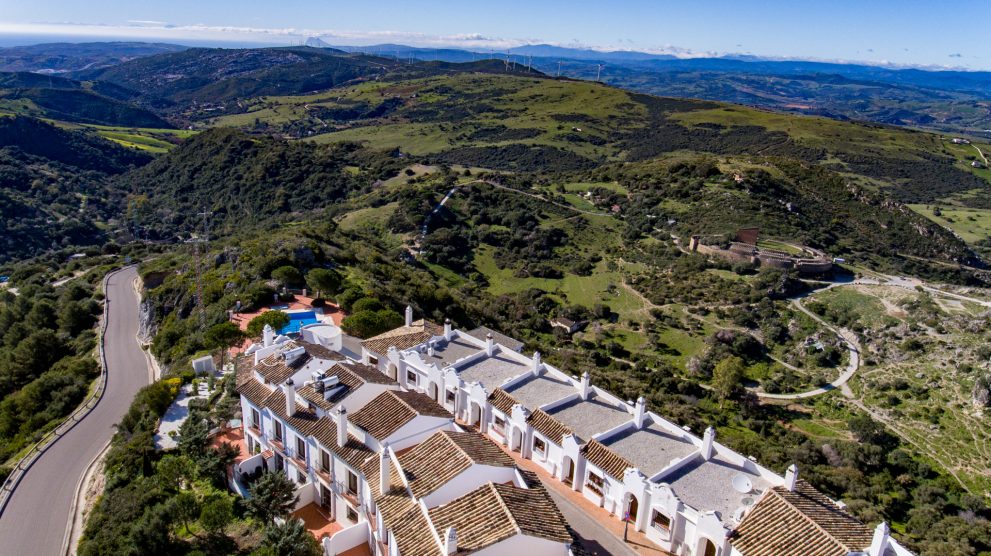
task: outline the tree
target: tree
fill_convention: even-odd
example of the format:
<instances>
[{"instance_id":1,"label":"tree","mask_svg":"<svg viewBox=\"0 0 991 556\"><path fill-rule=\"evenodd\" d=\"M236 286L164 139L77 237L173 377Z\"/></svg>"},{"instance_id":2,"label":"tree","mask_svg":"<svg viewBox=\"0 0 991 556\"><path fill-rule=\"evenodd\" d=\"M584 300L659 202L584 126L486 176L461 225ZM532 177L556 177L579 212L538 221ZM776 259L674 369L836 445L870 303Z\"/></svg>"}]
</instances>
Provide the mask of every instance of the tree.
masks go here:
<instances>
[{"instance_id":1,"label":"tree","mask_svg":"<svg viewBox=\"0 0 991 556\"><path fill-rule=\"evenodd\" d=\"M180 455L166 454L156 465L156 475L163 489L171 491L178 491L182 490L192 481L196 474L196 468L194 462L188 457L184 455Z\"/></svg>"},{"instance_id":2,"label":"tree","mask_svg":"<svg viewBox=\"0 0 991 556\"><path fill-rule=\"evenodd\" d=\"M247 335L235 324L230 322L225 322L214 325L207 329L204 335L204 341L209 348L221 349L221 369L223 369L226 359L226 354L229 349L242 343Z\"/></svg>"},{"instance_id":3,"label":"tree","mask_svg":"<svg viewBox=\"0 0 991 556\"><path fill-rule=\"evenodd\" d=\"M321 297L324 293L332 295L338 292L342 282L341 276L335 271L328 269L316 268L309 271L306 276L306 282L309 287L317 291L317 297Z\"/></svg>"},{"instance_id":4,"label":"tree","mask_svg":"<svg viewBox=\"0 0 991 556\"><path fill-rule=\"evenodd\" d=\"M270 325L276 331L289 324L290 320L288 315L282 311L272 310L274 311L267 311L258 316L253 318L248 324L247 328L247 332L250 337L257 337L261 335L266 324Z\"/></svg>"},{"instance_id":5,"label":"tree","mask_svg":"<svg viewBox=\"0 0 991 556\"><path fill-rule=\"evenodd\" d=\"M403 324L403 319L397 312L387 309L376 311L365 311L352 314L345 318L342 322L342 329L349 334L363 338L367 338L398 327Z\"/></svg>"},{"instance_id":6,"label":"tree","mask_svg":"<svg viewBox=\"0 0 991 556\"><path fill-rule=\"evenodd\" d=\"M179 433L178 448L181 454L190 458L194 461L199 460L206 452L209 442L209 428L207 423L200 414L192 413L179 428Z\"/></svg>"},{"instance_id":7,"label":"tree","mask_svg":"<svg viewBox=\"0 0 991 556\"><path fill-rule=\"evenodd\" d=\"M726 399L734 395L740 386L744 378L744 372L745 366L743 361L740 357L734 356L727 356L718 362L713 370L712 386L721 399Z\"/></svg>"},{"instance_id":8,"label":"tree","mask_svg":"<svg viewBox=\"0 0 991 556\"><path fill-rule=\"evenodd\" d=\"M199 519L200 523L207 532L214 534L218 534L234 519L233 506L234 506L233 499L230 495L224 492L217 491L206 496L201 507Z\"/></svg>"},{"instance_id":9,"label":"tree","mask_svg":"<svg viewBox=\"0 0 991 556\"><path fill-rule=\"evenodd\" d=\"M266 527L263 542L264 546L271 548L274 554L278 556L319 556L322 552L315 538L308 532L301 519L289 519L280 524L272 523Z\"/></svg>"},{"instance_id":10,"label":"tree","mask_svg":"<svg viewBox=\"0 0 991 556\"><path fill-rule=\"evenodd\" d=\"M196 496L193 492L188 491L184 491L169 500L169 508L173 519L179 521L182 525L188 532L189 526L189 522L197 518L200 514L201 508Z\"/></svg>"},{"instance_id":11,"label":"tree","mask_svg":"<svg viewBox=\"0 0 991 556\"><path fill-rule=\"evenodd\" d=\"M287 478L282 471L265 473L251 486L250 491L251 496L246 502L248 512L262 522L268 524L278 517L286 518L294 508L298 498L295 493L295 484Z\"/></svg>"},{"instance_id":12,"label":"tree","mask_svg":"<svg viewBox=\"0 0 991 556\"><path fill-rule=\"evenodd\" d=\"M294 267L286 265L286 266L279 267L272 271L271 277L276 280L284 287L301 283L303 278L299 270Z\"/></svg>"}]
</instances>

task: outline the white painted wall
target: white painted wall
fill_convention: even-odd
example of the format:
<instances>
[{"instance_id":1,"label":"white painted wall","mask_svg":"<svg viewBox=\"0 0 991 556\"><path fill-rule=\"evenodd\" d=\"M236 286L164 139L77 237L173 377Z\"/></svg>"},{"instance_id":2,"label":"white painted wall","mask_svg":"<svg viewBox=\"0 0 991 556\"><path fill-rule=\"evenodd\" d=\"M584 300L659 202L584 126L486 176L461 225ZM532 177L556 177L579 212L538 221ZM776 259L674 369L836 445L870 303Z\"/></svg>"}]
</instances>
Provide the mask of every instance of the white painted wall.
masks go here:
<instances>
[{"instance_id":1,"label":"white painted wall","mask_svg":"<svg viewBox=\"0 0 991 556\"><path fill-rule=\"evenodd\" d=\"M429 509L450 502L476 489L489 482L502 484L516 481L516 472L514 467L496 467L484 465L473 465L437 490L421 499Z\"/></svg>"},{"instance_id":2,"label":"white painted wall","mask_svg":"<svg viewBox=\"0 0 991 556\"><path fill-rule=\"evenodd\" d=\"M569 552L568 545L544 539L520 534L518 534L500 542L472 553L477 556L504 556L510 554L525 556L567 556Z\"/></svg>"}]
</instances>

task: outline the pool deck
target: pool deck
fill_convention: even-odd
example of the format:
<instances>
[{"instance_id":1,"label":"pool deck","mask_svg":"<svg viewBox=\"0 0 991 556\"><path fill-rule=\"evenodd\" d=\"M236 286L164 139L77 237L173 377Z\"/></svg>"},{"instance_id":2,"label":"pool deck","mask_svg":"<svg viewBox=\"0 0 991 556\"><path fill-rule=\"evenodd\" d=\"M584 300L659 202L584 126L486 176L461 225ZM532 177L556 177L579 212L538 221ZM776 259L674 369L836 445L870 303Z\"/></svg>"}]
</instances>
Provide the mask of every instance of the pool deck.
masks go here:
<instances>
[{"instance_id":1,"label":"pool deck","mask_svg":"<svg viewBox=\"0 0 991 556\"><path fill-rule=\"evenodd\" d=\"M252 312L234 313L231 321L238 325L241 330L246 330L249 321L265 312L272 310L296 311L303 310L322 310L322 315L317 316L321 322L330 322L339 327L346 314L339 306L328 301L323 307L315 308L311 306L314 298L300 295L296 295L294 301L285 303L273 304L260 310ZM254 340L248 338L241 346L231 349L232 353L240 353L247 349Z\"/></svg>"}]
</instances>

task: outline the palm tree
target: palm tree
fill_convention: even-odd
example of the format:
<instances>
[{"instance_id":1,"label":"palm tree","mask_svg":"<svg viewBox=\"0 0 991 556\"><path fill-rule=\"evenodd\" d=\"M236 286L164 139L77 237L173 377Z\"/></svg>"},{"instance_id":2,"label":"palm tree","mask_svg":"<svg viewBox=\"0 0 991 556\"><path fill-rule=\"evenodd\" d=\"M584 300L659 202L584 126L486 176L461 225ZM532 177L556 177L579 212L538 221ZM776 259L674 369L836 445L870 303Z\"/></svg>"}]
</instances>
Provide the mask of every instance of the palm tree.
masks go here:
<instances>
[{"instance_id":1,"label":"palm tree","mask_svg":"<svg viewBox=\"0 0 991 556\"><path fill-rule=\"evenodd\" d=\"M264 546L269 547L278 556L318 556L323 553L317 541L306 529L301 519L291 518L281 523L273 523L266 527L263 542Z\"/></svg>"}]
</instances>

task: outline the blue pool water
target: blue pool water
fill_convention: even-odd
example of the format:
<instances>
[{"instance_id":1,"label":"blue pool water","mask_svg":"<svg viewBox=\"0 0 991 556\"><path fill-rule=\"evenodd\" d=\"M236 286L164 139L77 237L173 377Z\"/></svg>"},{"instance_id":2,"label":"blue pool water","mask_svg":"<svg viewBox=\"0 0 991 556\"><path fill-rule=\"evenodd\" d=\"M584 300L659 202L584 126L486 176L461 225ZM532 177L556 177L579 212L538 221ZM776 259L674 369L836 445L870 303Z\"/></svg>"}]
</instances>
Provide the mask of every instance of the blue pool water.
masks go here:
<instances>
[{"instance_id":1,"label":"blue pool water","mask_svg":"<svg viewBox=\"0 0 991 556\"><path fill-rule=\"evenodd\" d=\"M288 313L291 322L279 330L279 334L284 335L292 333L298 333L303 326L319 322L314 312L312 311L304 311L306 312Z\"/></svg>"}]
</instances>

